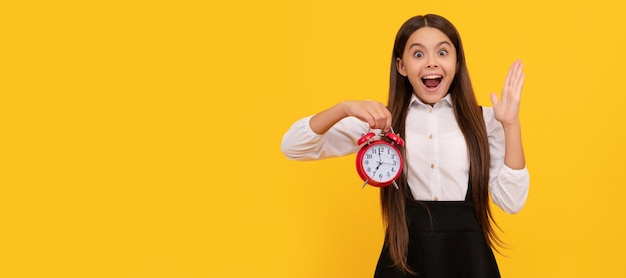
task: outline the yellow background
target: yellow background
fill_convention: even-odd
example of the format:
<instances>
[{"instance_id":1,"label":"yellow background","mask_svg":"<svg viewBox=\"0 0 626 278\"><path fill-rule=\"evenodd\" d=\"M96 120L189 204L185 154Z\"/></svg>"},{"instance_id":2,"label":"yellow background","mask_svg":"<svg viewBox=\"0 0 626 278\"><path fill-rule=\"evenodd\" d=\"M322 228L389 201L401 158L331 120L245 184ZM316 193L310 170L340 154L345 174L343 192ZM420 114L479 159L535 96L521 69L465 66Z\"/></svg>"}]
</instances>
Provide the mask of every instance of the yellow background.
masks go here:
<instances>
[{"instance_id":1,"label":"yellow background","mask_svg":"<svg viewBox=\"0 0 626 278\"><path fill-rule=\"evenodd\" d=\"M499 92L509 65L518 57L525 63L526 78L521 115L528 166L531 173L531 193L525 208L518 215L507 215L496 209L503 237L510 247L497 257L504 277L623 277L626 242L624 160L624 148L626 36L623 4L610 0L530 1L180 1L6 1L0 5L0 277L372 277L383 236L377 189L363 188L354 168L354 156L305 163L287 160L279 151L280 138L293 121L347 99L386 100L390 54L395 33L404 21L415 14L438 13L451 20L461 31L472 79L481 104L490 105L488 92Z\"/></svg>"}]
</instances>

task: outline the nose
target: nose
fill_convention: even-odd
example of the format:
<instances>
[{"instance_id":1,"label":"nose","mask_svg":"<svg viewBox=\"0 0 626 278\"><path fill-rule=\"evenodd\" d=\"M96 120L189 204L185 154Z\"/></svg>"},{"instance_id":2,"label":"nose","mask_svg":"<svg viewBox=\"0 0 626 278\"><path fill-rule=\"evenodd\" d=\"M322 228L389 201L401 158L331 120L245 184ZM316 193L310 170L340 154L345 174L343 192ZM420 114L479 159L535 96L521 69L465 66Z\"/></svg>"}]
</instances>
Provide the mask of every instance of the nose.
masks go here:
<instances>
[{"instance_id":1,"label":"nose","mask_svg":"<svg viewBox=\"0 0 626 278\"><path fill-rule=\"evenodd\" d=\"M435 57L429 56L426 64L426 68L437 68L438 66L437 62L436 61Z\"/></svg>"}]
</instances>

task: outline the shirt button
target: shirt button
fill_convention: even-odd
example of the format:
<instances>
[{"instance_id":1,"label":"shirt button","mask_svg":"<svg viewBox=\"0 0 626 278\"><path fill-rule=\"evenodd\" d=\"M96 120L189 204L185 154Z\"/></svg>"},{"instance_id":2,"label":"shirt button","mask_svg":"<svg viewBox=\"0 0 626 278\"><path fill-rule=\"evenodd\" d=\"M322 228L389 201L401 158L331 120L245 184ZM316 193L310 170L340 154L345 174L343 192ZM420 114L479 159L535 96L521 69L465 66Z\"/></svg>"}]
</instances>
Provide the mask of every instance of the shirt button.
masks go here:
<instances>
[{"instance_id":1,"label":"shirt button","mask_svg":"<svg viewBox=\"0 0 626 278\"><path fill-rule=\"evenodd\" d=\"M440 198L436 197L435 196L434 201L438 201L439 199Z\"/></svg>"},{"instance_id":2,"label":"shirt button","mask_svg":"<svg viewBox=\"0 0 626 278\"><path fill-rule=\"evenodd\" d=\"M433 111L433 109L431 108L429 108L428 113L432 113Z\"/></svg>"},{"instance_id":3,"label":"shirt button","mask_svg":"<svg viewBox=\"0 0 626 278\"><path fill-rule=\"evenodd\" d=\"M431 139L433 138L433 135L431 133L428 138Z\"/></svg>"},{"instance_id":4,"label":"shirt button","mask_svg":"<svg viewBox=\"0 0 626 278\"><path fill-rule=\"evenodd\" d=\"M433 164L431 164L431 169L434 169L435 167L435 165Z\"/></svg>"}]
</instances>

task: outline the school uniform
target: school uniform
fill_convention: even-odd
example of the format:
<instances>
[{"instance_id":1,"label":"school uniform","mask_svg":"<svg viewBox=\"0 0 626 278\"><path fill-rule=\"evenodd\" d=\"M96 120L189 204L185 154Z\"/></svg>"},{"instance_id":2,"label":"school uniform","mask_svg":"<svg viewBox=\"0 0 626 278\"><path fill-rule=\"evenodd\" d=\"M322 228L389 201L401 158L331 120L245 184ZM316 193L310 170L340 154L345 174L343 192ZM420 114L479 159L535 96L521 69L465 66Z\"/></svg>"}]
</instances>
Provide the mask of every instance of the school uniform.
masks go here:
<instances>
[{"instance_id":1,"label":"school uniform","mask_svg":"<svg viewBox=\"0 0 626 278\"><path fill-rule=\"evenodd\" d=\"M405 135L400 134L405 140L405 172L412 197L421 202L409 202L406 207L410 235L407 262L414 270L421 271L423 277L500 277L493 253L487 243L474 215L469 183L469 159L465 140L454 115L451 99L449 95L433 105L424 104L413 94L407 115ZM309 127L310 116L295 122L282 138L281 149L288 158L296 160L315 160L357 153L360 147L356 145L357 140L370 129L368 125L354 117L345 117L323 135L315 134ZM496 120L491 107L483 107L483 113L490 147L490 174L489 191L492 201L507 213L516 213L522 208L528 195L529 177L527 169L514 170L504 165L504 133L502 125ZM405 277L390 265L388 250L384 246L376 268L375 277Z\"/></svg>"},{"instance_id":2,"label":"school uniform","mask_svg":"<svg viewBox=\"0 0 626 278\"><path fill-rule=\"evenodd\" d=\"M388 247L384 246L378 261L374 276L376 278L406 278L410 277L433 278L461 278L466 277L495 278L501 276L493 253L486 241L474 213L474 208L471 198L471 191L470 189L464 201L436 201L410 202L406 207L409 230L409 246L406 262L411 269L416 272L418 276L412 276L393 266Z\"/></svg>"}]
</instances>

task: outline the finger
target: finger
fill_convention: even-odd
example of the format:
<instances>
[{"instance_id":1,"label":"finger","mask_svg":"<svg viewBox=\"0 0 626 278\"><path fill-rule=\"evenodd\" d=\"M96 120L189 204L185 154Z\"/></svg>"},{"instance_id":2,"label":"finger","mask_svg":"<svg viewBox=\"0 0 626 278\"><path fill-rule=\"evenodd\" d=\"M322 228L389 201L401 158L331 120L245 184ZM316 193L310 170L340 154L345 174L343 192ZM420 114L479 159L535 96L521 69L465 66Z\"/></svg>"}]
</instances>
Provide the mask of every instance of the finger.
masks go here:
<instances>
[{"instance_id":1,"label":"finger","mask_svg":"<svg viewBox=\"0 0 626 278\"><path fill-rule=\"evenodd\" d=\"M390 121L390 114L389 114L387 109L383 107L378 106L371 112L370 112L375 122L375 127L383 130L384 131L388 130L389 126L387 124L388 121Z\"/></svg>"},{"instance_id":2,"label":"finger","mask_svg":"<svg viewBox=\"0 0 626 278\"><path fill-rule=\"evenodd\" d=\"M523 66L521 63L520 65L517 72L515 77L511 85L511 92L513 95L513 97L518 98L521 93L523 86L525 74L522 72Z\"/></svg>"},{"instance_id":3,"label":"finger","mask_svg":"<svg viewBox=\"0 0 626 278\"><path fill-rule=\"evenodd\" d=\"M387 109L385 109L387 114L387 120L385 124L385 128L384 131L386 132L390 131L390 130L392 126L392 116L389 110Z\"/></svg>"},{"instance_id":4,"label":"finger","mask_svg":"<svg viewBox=\"0 0 626 278\"><path fill-rule=\"evenodd\" d=\"M362 121L367 123L369 125L370 129L374 129L376 125L376 122L373 115L367 111L366 111L363 113L355 116L358 118Z\"/></svg>"},{"instance_id":5,"label":"finger","mask_svg":"<svg viewBox=\"0 0 626 278\"><path fill-rule=\"evenodd\" d=\"M490 96L490 97L492 104L493 107L497 106L499 102L497 95L495 93L491 93Z\"/></svg>"},{"instance_id":6,"label":"finger","mask_svg":"<svg viewBox=\"0 0 626 278\"><path fill-rule=\"evenodd\" d=\"M516 100L517 98L518 102L521 97L523 86L525 75L522 73L519 79L519 81L515 90Z\"/></svg>"},{"instance_id":7,"label":"finger","mask_svg":"<svg viewBox=\"0 0 626 278\"><path fill-rule=\"evenodd\" d=\"M515 89L519 80L519 75L521 72L521 62L518 58L510 67L509 70L505 79L504 86L502 92L502 99L504 99L508 98L511 91Z\"/></svg>"},{"instance_id":8,"label":"finger","mask_svg":"<svg viewBox=\"0 0 626 278\"><path fill-rule=\"evenodd\" d=\"M511 81L513 81L518 77L522 67L521 61L518 59L511 65L510 69L511 77Z\"/></svg>"},{"instance_id":9,"label":"finger","mask_svg":"<svg viewBox=\"0 0 626 278\"><path fill-rule=\"evenodd\" d=\"M521 89L522 85L523 87L524 75L523 68L523 64L520 63L518 70L518 72L515 81L515 88Z\"/></svg>"},{"instance_id":10,"label":"finger","mask_svg":"<svg viewBox=\"0 0 626 278\"><path fill-rule=\"evenodd\" d=\"M381 128L383 132L389 132L391 128L392 118L392 116L390 112L386 107L382 106L380 112L382 117L381 118L379 124L380 122L380 128Z\"/></svg>"},{"instance_id":11,"label":"finger","mask_svg":"<svg viewBox=\"0 0 626 278\"><path fill-rule=\"evenodd\" d=\"M516 67L518 63L517 59L510 67L507 73L504 84L505 88L509 88L511 84L514 74L516 71Z\"/></svg>"},{"instance_id":12,"label":"finger","mask_svg":"<svg viewBox=\"0 0 626 278\"><path fill-rule=\"evenodd\" d=\"M364 122L366 122L369 126L372 129L376 128L377 124L376 115L376 103L368 100L361 103L360 104L358 108L355 112L355 116Z\"/></svg>"},{"instance_id":13,"label":"finger","mask_svg":"<svg viewBox=\"0 0 626 278\"><path fill-rule=\"evenodd\" d=\"M361 107L359 111L358 110L358 115L357 117L368 124L371 129L377 128L376 127L376 117L373 115L371 106L370 105L366 105L362 107Z\"/></svg>"},{"instance_id":14,"label":"finger","mask_svg":"<svg viewBox=\"0 0 626 278\"><path fill-rule=\"evenodd\" d=\"M505 98L508 93L508 92L510 89L513 76L513 74L515 63L511 65L508 71L503 85L502 94L502 98Z\"/></svg>"}]
</instances>

